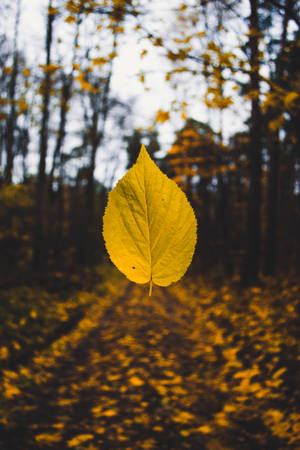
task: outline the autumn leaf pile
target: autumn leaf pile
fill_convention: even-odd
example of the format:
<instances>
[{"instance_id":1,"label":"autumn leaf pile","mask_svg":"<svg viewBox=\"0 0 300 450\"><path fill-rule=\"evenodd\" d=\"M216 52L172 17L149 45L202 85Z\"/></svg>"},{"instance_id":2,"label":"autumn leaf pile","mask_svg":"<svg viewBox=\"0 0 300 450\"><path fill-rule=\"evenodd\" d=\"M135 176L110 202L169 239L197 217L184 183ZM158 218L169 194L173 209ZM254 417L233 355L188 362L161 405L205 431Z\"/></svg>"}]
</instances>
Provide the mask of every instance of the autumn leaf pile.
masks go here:
<instances>
[{"instance_id":1,"label":"autumn leaf pile","mask_svg":"<svg viewBox=\"0 0 300 450\"><path fill-rule=\"evenodd\" d=\"M2 370L1 386L0 447L23 450L37 448L116 449L224 449L297 448L300 444L299 384L297 374L297 358L299 354L297 339L297 319L299 312L299 285L291 282L268 283L265 288L255 288L239 291L226 284L218 288L204 280L187 278L180 283L167 288L156 287L150 298L145 286L127 284L126 279L106 285L106 295L91 295L84 315L73 328L40 351L36 350L29 360L13 370Z\"/></svg>"}]
</instances>

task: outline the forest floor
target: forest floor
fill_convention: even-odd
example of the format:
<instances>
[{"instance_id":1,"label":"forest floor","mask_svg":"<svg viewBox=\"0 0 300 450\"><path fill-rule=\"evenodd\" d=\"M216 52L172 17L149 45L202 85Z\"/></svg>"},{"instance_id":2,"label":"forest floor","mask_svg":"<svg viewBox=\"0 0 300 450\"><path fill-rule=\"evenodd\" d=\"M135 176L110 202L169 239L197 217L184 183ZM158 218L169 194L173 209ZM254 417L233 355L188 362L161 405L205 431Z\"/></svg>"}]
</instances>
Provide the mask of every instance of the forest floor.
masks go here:
<instances>
[{"instance_id":1,"label":"forest floor","mask_svg":"<svg viewBox=\"0 0 300 450\"><path fill-rule=\"evenodd\" d=\"M2 304L0 359L0 448L5 450L58 449L96 450L125 449L202 449L213 450L300 449L299 341L297 337L297 323L299 319L300 285L289 281L283 282L269 281L266 286L239 291L226 284L217 288L202 280L188 277L169 288L154 287L151 298L146 286L135 285L117 277L92 290L75 292L66 299L60 299L58 294L40 293L24 288L1 293L6 302Z\"/></svg>"}]
</instances>

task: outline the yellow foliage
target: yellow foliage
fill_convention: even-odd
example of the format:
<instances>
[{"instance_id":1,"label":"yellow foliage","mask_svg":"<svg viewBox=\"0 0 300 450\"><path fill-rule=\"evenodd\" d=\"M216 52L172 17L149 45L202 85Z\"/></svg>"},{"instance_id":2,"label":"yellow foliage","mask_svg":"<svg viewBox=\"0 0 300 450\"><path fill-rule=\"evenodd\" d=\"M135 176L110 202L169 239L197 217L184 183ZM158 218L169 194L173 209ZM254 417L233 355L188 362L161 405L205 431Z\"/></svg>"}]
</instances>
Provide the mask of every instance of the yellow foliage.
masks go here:
<instances>
[{"instance_id":1,"label":"yellow foliage","mask_svg":"<svg viewBox=\"0 0 300 450\"><path fill-rule=\"evenodd\" d=\"M81 90L93 92L97 92L100 91L96 88L84 78L84 73L80 73L80 75L76 76L75 79L79 82Z\"/></svg>"},{"instance_id":2,"label":"yellow foliage","mask_svg":"<svg viewBox=\"0 0 300 450\"><path fill-rule=\"evenodd\" d=\"M80 10L80 6L75 4L73 0L71 0L66 3L66 9L72 13L79 13L81 9Z\"/></svg>"},{"instance_id":3,"label":"yellow foliage","mask_svg":"<svg viewBox=\"0 0 300 450\"><path fill-rule=\"evenodd\" d=\"M20 389L7 378L4 378L3 388L4 390L4 397L8 399L11 399L21 394L21 393Z\"/></svg>"},{"instance_id":4,"label":"yellow foliage","mask_svg":"<svg viewBox=\"0 0 300 450\"><path fill-rule=\"evenodd\" d=\"M8 75L12 73L12 67L6 66L3 67L3 72Z\"/></svg>"},{"instance_id":5,"label":"yellow foliage","mask_svg":"<svg viewBox=\"0 0 300 450\"><path fill-rule=\"evenodd\" d=\"M182 111L181 116L182 119L185 120L187 119L187 115L185 111Z\"/></svg>"},{"instance_id":6,"label":"yellow foliage","mask_svg":"<svg viewBox=\"0 0 300 450\"><path fill-rule=\"evenodd\" d=\"M216 43L212 41L208 43L207 46L208 50L216 52L220 52L220 48L215 44Z\"/></svg>"},{"instance_id":7,"label":"yellow foliage","mask_svg":"<svg viewBox=\"0 0 300 450\"><path fill-rule=\"evenodd\" d=\"M184 424L188 423L195 419L195 416L187 411L181 411L175 416L172 417L173 421Z\"/></svg>"},{"instance_id":8,"label":"yellow foliage","mask_svg":"<svg viewBox=\"0 0 300 450\"><path fill-rule=\"evenodd\" d=\"M46 444L49 443L49 444L53 443L57 443L61 441L62 437L59 433L52 434L48 433L42 433L35 436L35 439L37 442Z\"/></svg>"},{"instance_id":9,"label":"yellow foliage","mask_svg":"<svg viewBox=\"0 0 300 450\"><path fill-rule=\"evenodd\" d=\"M2 212L6 208L27 208L33 206L33 200L29 186L21 185L4 185L0 191L0 202L2 206ZM1 216L1 210L0 213Z\"/></svg>"},{"instance_id":10,"label":"yellow foliage","mask_svg":"<svg viewBox=\"0 0 300 450\"><path fill-rule=\"evenodd\" d=\"M48 6L48 15L55 15L59 13L58 9L54 7L50 6L49 8Z\"/></svg>"},{"instance_id":11,"label":"yellow foliage","mask_svg":"<svg viewBox=\"0 0 300 450\"><path fill-rule=\"evenodd\" d=\"M58 429L62 429L66 426L65 425L64 423L55 423L54 425L53 423L53 428Z\"/></svg>"},{"instance_id":12,"label":"yellow foliage","mask_svg":"<svg viewBox=\"0 0 300 450\"><path fill-rule=\"evenodd\" d=\"M9 351L7 347L3 346L1 347L0 348L0 359L2 359L3 360L8 358L9 356Z\"/></svg>"},{"instance_id":13,"label":"yellow foliage","mask_svg":"<svg viewBox=\"0 0 300 450\"><path fill-rule=\"evenodd\" d=\"M265 94L265 100L263 101L261 106L263 111L265 112L270 108L279 108L281 103L280 98L277 93L273 92L269 92Z\"/></svg>"},{"instance_id":14,"label":"yellow foliage","mask_svg":"<svg viewBox=\"0 0 300 450\"><path fill-rule=\"evenodd\" d=\"M160 109L159 111L158 109L155 119L156 123L157 122L163 123L169 120L170 118L170 113L168 111L164 111Z\"/></svg>"},{"instance_id":15,"label":"yellow foliage","mask_svg":"<svg viewBox=\"0 0 300 450\"><path fill-rule=\"evenodd\" d=\"M37 319L37 312L35 310L31 310L30 313L31 318L35 319L36 317Z\"/></svg>"},{"instance_id":16,"label":"yellow foliage","mask_svg":"<svg viewBox=\"0 0 300 450\"><path fill-rule=\"evenodd\" d=\"M94 438L95 437L91 434L81 434L76 436L67 442L68 447L73 447L77 446Z\"/></svg>"},{"instance_id":17,"label":"yellow foliage","mask_svg":"<svg viewBox=\"0 0 300 450\"><path fill-rule=\"evenodd\" d=\"M299 285L278 290L278 285L245 290L241 300L241 292L231 288L228 283L213 288L198 277L190 278L165 290L157 289L151 300L146 296L142 287L135 285L125 291L126 282L109 282L110 294L99 297L99 293L81 292L73 302L83 307L89 305L77 326L46 348L38 351L27 367L21 366L15 371L3 371L1 388L0 422L2 427L16 428L23 418L31 417L32 408L36 408L33 418L45 407L40 405L41 394L47 396L51 409L55 406L58 416L42 414L42 419L29 424L29 431L38 447L97 449L104 447L139 449L144 448L160 448L170 437L178 448L197 447L197 442L211 450L234 449L238 439L245 437L244 421L263 422L266 431L246 427L252 448L263 448L275 444L283 448L297 448L299 440L300 418L292 386L298 386L296 375L288 364L297 354L296 328L289 334L289 324L296 321L299 302ZM31 311L38 311L39 317L44 311L37 309L31 297L27 313L18 317L17 328L21 317L31 317ZM4 387L19 390L21 395L4 396ZM58 399L67 400L66 407L57 408ZM70 363L63 374L60 369L65 361ZM69 399L76 401L76 407L67 407ZM122 364L131 361L126 367Z\"/></svg>"},{"instance_id":18,"label":"yellow foliage","mask_svg":"<svg viewBox=\"0 0 300 450\"><path fill-rule=\"evenodd\" d=\"M260 91L258 90L251 90L253 91L249 91L245 96L246 99L258 99L260 94Z\"/></svg>"},{"instance_id":19,"label":"yellow foliage","mask_svg":"<svg viewBox=\"0 0 300 450\"><path fill-rule=\"evenodd\" d=\"M40 66L44 71L49 73L52 74L56 72L58 70L62 68L62 66L60 65L52 64L52 63L48 65L44 65L40 64Z\"/></svg>"},{"instance_id":20,"label":"yellow foliage","mask_svg":"<svg viewBox=\"0 0 300 450\"><path fill-rule=\"evenodd\" d=\"M132 384L134 386L138 387L144 385L144 381L141 378L134 376L129 379L130 384Z\"/></svg>"},{"instance_id":21,"label":"yellow foliage","mask_svg":"<svg viewBox=\"0 0 300 450\"><path fill-rule=\"evenodd\" d=\"M25 77L28 77L30 74L31 73L30 70L25 68L22 72Z\"/></svg>"},{"instance_id":22,"label":"yellow foliage","mask_svg":"<svg viewBox=\"0 0 300 450\"><path fill-rule=\"evenodd\" d=\"M296 99L297 100L299 98L299 94L296 92L290 92L285 96L284 100L284 104L287 109L288 109L294 105Z\"/></svg>"},{"instance_id":23,"label":"yellow foliage","mask_svg":"<svg viewBox=\"0 0 300 450\"><path fill-rule=\"evenodd\" d=\"M180 430L180 434L185 437L186 437L190 436L191 432L190 430Z\"/></svg>"},{"instance_id":24,"label":"yellow foliage","mask_svg":"<svg viewBox=\"0 0 300 450\"><path fill-rule=\"evenodd\" d=\"M274 132L278 130L284 123L285 119L283 114L281 114L275 119L270 121L268 124L269 129Z\"/></svg>"},{"instance_id":25,"label":"yellow foliage","mask_svg":"<svg viewBox=\"0 0 300 450\"><path fill-rule=\"evenodd\" d=\"M215 414L214 417L215 422L220 426L225 427L229 426L230 423L229 422L227 416L224 411L222 411L220 412Z\"/></svg>"},{"instance_id":26,"label":"yellow foliage","mask_svg":"<svg viewBox=\"0 0 300 450\"><path fill-rule=\"evenodd\" d=\"M65 18L65 22L69 23L73 23L76 22L76 17L73 16L73 15L69 15Z\"/></svg>"},{"instance_id":27,"label":"yellow foliage","mask_svg":"<svg viewBox=\"0 0 300 450\"><path fill-rule=\"evenodd\" d=\"M208 434L213 432L213 430L211 426L209 425L204 425L197 428L195 428L191 431L195 432L199 432L204 434Z\"/></svg>"},{"instance_id":28,"label":"yellow foliage","mask_svg":"<svg viewBox=\"0 0 300 450\"><path fill-rule=\"evenodd\" d=\"M287 369L284 367L282 367L282 368L278 370L274 373L272 377L273 379L277 379L285 372L286 372Z\"/></svg>"},{"instance_id":29,"label":"yellow foliage","mask_svg":"<svg viewBox=\"0 0 300 450\"><path fill-rule=\"evenodd\" d=\"M230 96L223 96L221 90L217 88L210 87L207 91L204 98L204 103L205 103L207 107L214 109L218 109L222 110L227 108L234 103Z\"/></svg>"},{"instance_id":30,"label":"yellow foliage","mask_svg":"<svg viewBox=\"0 0 300 450\"><path fill-rule=\"evenodd\" d=\"M77 400L72 398L63 398L58 400L58 405L61 406L68 406L74 403L76 403Z\"/></svg>"},{"instance_id":31,"label":"yellow foliage","mask_svg":"<svg viewBox=\"0 0 300 450\"><path fill-rule=\"evenodd\" d=\"M108 57L111 59L113 59L117 56L117 52L116 51L112 51L114 52L109 53Z\"/></svg>"},{"instance_id":32,"label":"yellow foliage","mask_svg":"<svg viewBox=\"0 0 300 450\"><path fill-rule=\"evenodd\" d=\"M18 113L21 114L26 113L28 111L29 107L29 106L26 101L24 97L20 97L22 98L17 102L18 106Z\"/></svg>"},{"instance_id":33,"label":"yellow foliage","mask_svg":"<svg viewBox=\"0 0 300 450\"><path fill-rule=\"evenodd\" d=\"M157 383L157 381L154 381L153 384L154 387L161 396L163 396L167 395L168 389L164 386L160 384Z\"/></svg>"},{"instance_id":34,"label":"yellow foliage","mask_svg":"<svg viewBox=\"0 0 300 450\"><path fill-rule=\"evenodd\" d=\"M103 57L100 57L96 58L92 58L92 62L94 65L101 66L109 61L108 58Z\"/></svg>"},{"instance_id":35,"label":"yellow foliage","mask_svg":"<svg viewBox=\"0 0 300 450\"><path fill-rule=\"evenodd\" d=\"M103 416L108 417L112 417L116 415L117 415L117 411L112 409L108 410L107 410L102 413Z\"/></svg>"}]
</instances>

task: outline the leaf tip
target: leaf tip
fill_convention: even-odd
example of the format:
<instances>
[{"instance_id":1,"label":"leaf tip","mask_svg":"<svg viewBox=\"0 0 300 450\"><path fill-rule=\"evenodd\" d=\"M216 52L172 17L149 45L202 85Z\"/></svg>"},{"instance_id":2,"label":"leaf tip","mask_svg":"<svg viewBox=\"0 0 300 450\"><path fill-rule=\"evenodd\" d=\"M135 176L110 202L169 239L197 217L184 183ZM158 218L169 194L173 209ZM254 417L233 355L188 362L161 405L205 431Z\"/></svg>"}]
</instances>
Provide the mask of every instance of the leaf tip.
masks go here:
<instances>
[{"instance_id":1,"label":"leaf tip","mask_svg":"<svg viewBox=\"0 0 300 450\"><path fill-rule=\"evenodd\" d=\"M141 157L146 158L144 157L151 159L149 154L148 153L148 152L144 144L142 144L141 147L139 155L139 157Z\"/></svg>"}]
</instances>

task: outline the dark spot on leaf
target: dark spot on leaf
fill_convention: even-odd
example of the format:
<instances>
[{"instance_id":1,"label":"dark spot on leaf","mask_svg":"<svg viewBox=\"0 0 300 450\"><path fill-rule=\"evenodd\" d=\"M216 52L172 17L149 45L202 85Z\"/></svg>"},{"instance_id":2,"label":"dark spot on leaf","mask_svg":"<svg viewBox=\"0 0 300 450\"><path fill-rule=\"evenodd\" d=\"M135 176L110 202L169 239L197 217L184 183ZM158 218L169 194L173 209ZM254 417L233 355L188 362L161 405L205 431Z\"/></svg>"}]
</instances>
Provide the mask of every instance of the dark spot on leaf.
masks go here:
<instances>
[{"instance_id":1,"label":"dark spot on leaf","mask_svg":"<svg viewBox=\"0 0 300 450\"><path fill-rule=\"evenodd\" d=\"M132 269L135 269L135 266L132 266Z\"/></svg>"}]
</instances>

